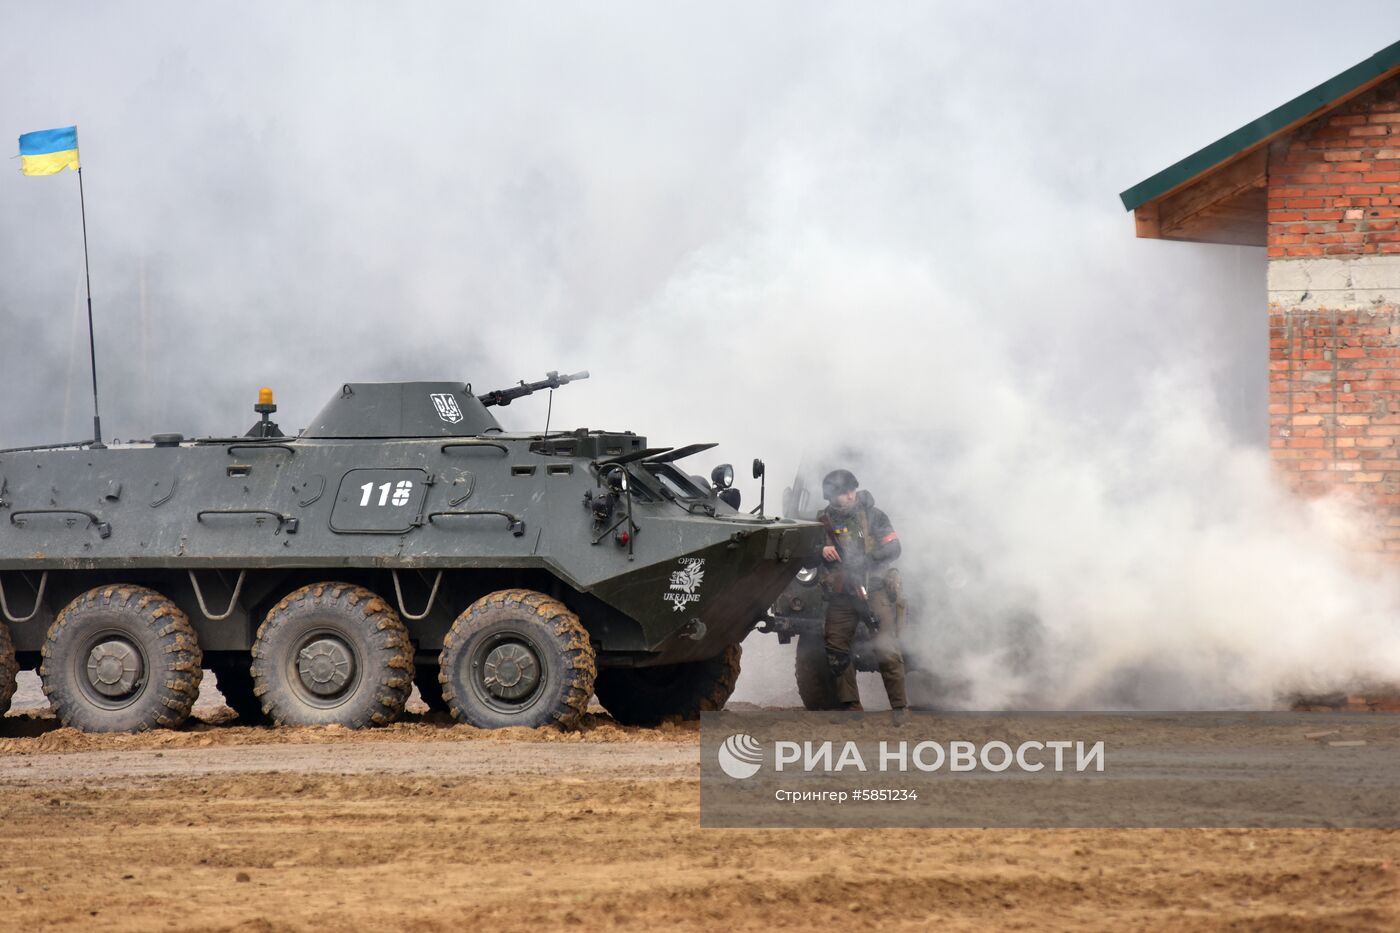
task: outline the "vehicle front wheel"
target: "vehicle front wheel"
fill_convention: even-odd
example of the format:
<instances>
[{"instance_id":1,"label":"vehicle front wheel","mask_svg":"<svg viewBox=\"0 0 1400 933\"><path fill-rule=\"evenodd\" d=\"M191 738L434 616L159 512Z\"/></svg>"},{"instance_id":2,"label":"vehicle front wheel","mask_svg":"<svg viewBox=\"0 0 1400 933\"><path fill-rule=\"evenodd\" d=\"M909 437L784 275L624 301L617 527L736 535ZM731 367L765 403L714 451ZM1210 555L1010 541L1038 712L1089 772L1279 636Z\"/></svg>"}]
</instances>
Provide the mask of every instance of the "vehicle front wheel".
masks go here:
<instances>
[{"instance_id":1,"label":"vehicle front wheel","mask_svg":"<svg viewBox=\"0 0 1400 933\"><path fill-rule=\"evenodd\" d=\"M404 709L413 681L413 651L407 630L397 613L385 601L365 588L343 583L325 582L304 587L286 596L271 610L260 627L253 647L252 678L264 712L278 725L341 725L355 729L392 722Z\"/></svg>"},{"instance_id":2,"label":"vehicle front wheel","mask_svg":"<svg viewBox=\"0 0 1400 933\"><path fill-rule=\"evenodd\" d=\"M455 719L482 728L557 726L568 729L578 724L593 692L597 664L587 633L576 615L559 601L535 590L514 589L495 592L475 601L455 622L445 639L441 655L439 679L444 697Z\"/></svg>"},{"instance_id":3,"label":"vehicle front wheel","mask_svg":"<svg viewBox=\"0 0 1400 933\"><path fill-rule=\"evenodd\" d=\"M599 673L596 691L599 702L615 720L624 725L654 726L669 720L691 720L699 718L701 712L722 710L735 689L741 666L741 645L732 644L716 657L704 661L637 668L606 668Z\"/></svg>"},{"instance_id":4,"label":"vehicle front wheel","mask_svg":"<svg viewBox=\"0 0 1400 933\"><path fill-rule=\"evenodd\" d=\"M63 724L87 732L136 732L158 727L174 727L186 720L198 695L202 674L202 656L194 631L185 614L167 598L148 588L116 583L91 590L68 603L51 626L42 649L41 677L46 695Z\"/></svg>"}]
</instances>

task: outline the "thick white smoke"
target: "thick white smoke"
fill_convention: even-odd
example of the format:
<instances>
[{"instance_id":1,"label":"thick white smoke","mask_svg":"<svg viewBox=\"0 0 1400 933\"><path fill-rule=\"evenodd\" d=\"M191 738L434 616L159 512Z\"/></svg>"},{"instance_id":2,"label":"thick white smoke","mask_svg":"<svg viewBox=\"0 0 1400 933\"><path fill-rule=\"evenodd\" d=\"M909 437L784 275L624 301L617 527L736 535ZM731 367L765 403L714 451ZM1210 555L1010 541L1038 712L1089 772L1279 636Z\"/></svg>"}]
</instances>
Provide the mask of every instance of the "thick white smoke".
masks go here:
<instances>
[{"instance_id":1,"label":"thick white smoke","mask_svg":"<svg viewBox=\"0 0 1400 933\"><path fill-rule=\"evenodd\" d=\"M1278 693L1400 676L1394 572L1356 569L1344 542L1355 525L1331 503L1302 503L1278 490L1264 452L1264 261L1258 250L1135 241L1115 193L1373 52L1345 22L1318 21L1308 6L1008 5L867 9L835 4L563 7L244 4L238 12L157 3L12 13L0 41L0 109L17 133L77 121L83 146L106 427L118 437L241 430L259 384L278 388L284 427L302 426L341 381L460 377L486 388L588 367L595 378L555 395L554 424L636 429L667 445L718 439L725 460L768 459L771 503L804 458L859 446L862 473L906 540L905 576L927 607L937 603L952 550L971 567L947 610L925 619L919 643L959 705L1161 706L1269 705ZM0 445L51 441L86 424L84 333L72 325L82 260L72 179L0 179L0 379L23 399L0 408ZM790 649L750 641L741 698L792 699ZM531 399L507 411L513 426L541 427L545 402ZM1275 51L1307 43L1308 72Z\"/></svg>"},{"instance_id":2,"label":"thick white smoke","mask_svg":"<svg viewBox=\"0 0 1400 933\"><path fill-rule=\"evenodd\" d=\"M967 707L1270 707L1294 692L1323 692L1400 679L1400 593L1393 569L1366 566L1355 550L1362 521L1336 502L1302 502L1283 489L1262 445L1240 442L1223 415L1206 353L1210 330L1196 326L1167 328L1182 359L1115 378L1114 344L1085 338L1068 373L1032 355L1018 359L1008 317L970 304L940 286L937 259L888 243L875 250L807 217L772 214L726 248L714 247L640 319L748 321L745 340L726 352L728 381L783 409L770 426L741 419L729 433L787 455L773 477L775 491L790 478L795 457L853 466L891 514L906 546L901 568L916 607L911 652L939 676L944 702ZM766 702L791 701L790 654L750 640L752 662L740 697ZM1070 403L1060 381L1094 399L1081 380L1097 377L1103 405L1087 410ZM636 342L640 353L662 355L678 335L664 328ZM784 349L765 386L745 369L763 371L770 346ZM1157 302L1146 294L1121 313L1153 314ZM1242 296L1263 314L1262 281ZM880 684L872 674L862 689L878 705ZM744 411L742 400L730 398L721 410ZM1263 340L1251 348L1262 364ZM1077 300L1097 300L1087 288Z\"/></svg>"}]
</instances>

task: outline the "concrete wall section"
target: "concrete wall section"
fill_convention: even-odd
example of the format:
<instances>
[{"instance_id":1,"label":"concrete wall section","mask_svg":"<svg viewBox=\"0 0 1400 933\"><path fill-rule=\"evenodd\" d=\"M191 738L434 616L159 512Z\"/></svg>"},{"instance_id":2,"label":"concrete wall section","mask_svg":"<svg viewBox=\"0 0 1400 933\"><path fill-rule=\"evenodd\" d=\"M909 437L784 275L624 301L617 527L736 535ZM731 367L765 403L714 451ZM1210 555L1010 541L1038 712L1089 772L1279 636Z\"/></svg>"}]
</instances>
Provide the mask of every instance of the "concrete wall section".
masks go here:
<instances>
[{"instance_id":1,"label":"concrete wall section","mask_svg":"<svg viewBox=\"0 0 1400 933\"><path fill-rule=\"evenodd\" d=\"M1268 262L1268 288L1270 305L1298 309L1379 310L1390 307L1400 307L1400 254L1342 256L1331 258Z\"/></svg>"}]
</instances>

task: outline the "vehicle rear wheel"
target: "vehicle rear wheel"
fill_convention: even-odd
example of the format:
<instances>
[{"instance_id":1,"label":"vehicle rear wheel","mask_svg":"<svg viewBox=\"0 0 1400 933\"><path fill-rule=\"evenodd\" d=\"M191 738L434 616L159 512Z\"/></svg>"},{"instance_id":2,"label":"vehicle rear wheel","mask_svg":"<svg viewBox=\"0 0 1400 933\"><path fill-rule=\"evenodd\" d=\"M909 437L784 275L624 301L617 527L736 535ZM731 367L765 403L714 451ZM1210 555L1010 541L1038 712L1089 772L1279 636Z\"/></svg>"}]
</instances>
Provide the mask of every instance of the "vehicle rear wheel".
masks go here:
<instances>
[{"instance_id":1,"label":"vehicle rear wheel","mask_svg":"<svg viewBox=\"0 0 1400 933\"><path fill-rule=\"evenodd\" d=\"M532 590L517 589L494 592L474 602L455 622L444 640L439 677L445 699L455 719L482 728L557 726L568 729L578 724L592 695L596 673L595 655L587 633L576 615L556 599Z\"/></svg>"},{"instance_id":2,"label":"vehicle rear wheel","mask_svg":"<svg viewBox=\"0 0 1400 933\"><path fill-rule=\"evenodd\" d=\"M134 732L179 725L187 718L198 695L202 674L202 658L196 635L185 614L174 603L154 590L132 585L113 584L91 590L68 603L51 626L42 649L41 678L46 695L63 724L87 732Z\"/></svg>"},{"instance_id":3,"label":"vehicle rear wheel","mask_svg":"<svg viewBox=\"0 0 1400 933\"><path fill-rule=\"evenodd\" d=\"M262 704L255 692L255 686L248 659L244 657L237 660L225 659L209 663L209 668L215 675L217 688L224 699L225 705L235 712L240 723L245 725L266 722L267 718L262 708Z\"/></svg>"},{"instance_id":4,"label":"vehicle rear wheel","mask_svg":"<svg viewBox=\"0 0 1400 933\"><path fill-rule=\"evenodd\" d=\"M722 710L734 690L740 671L741 645L729 645L720 656L702 661L638 668L604 668L597 677L596 694L599 702L617 722L630 726L655 726L670 720L691 720L699 718L701 712Z\"/></svg>"},{"instance_id":5,"label":"vehicle rear wheel","mask_svg":"<svg viewBox=\"0 0 1400 933\"><path fill-rule=\"evenodd\" d=\"M820 630L803 632L798 636L796 654L795 670L797 689L806 710L833 710L840 706L836 693L836 684L831 672L826 651L824 634Z\"/></svg>"},{"instance_id":6,"label":"vehicle rear wheel","mask_svg":"<svg viewBox=\"0 0 1400 933\"><path fill-rule=\"evenodd\" d=\"M431 712L448 712L448 705L443 695L443 689L439 679L439 666L435 664L422 664L416 663L414 680L423 701L428 707Z\"/></svg>"},{"instance_id":7,"label":"vehicle rear wheel","mask_svg":"<svg viewBox=\"0 0 1400 933\"><path fill-rule=\"evenodd\" d=\"M269 613L256 634L251 668L254 690L266 715L279 725L340 725L355 729L389 723L403 711L413 681L413 650L406 628L397 613L385 601L367 589L352 584L325 582L304 587L283 598Z\"/></svg>"},{"instance_id":8,"label":"vehicle rear wheel","mask_svg":"<svg viewBox=\"0 0 1400 933\"><path fill-rule=\"evenodd\" d=\"M17 686L18 664L8 626L4 621L0 619L0 717L8 711Z\"/></svg>"}]
</instances>

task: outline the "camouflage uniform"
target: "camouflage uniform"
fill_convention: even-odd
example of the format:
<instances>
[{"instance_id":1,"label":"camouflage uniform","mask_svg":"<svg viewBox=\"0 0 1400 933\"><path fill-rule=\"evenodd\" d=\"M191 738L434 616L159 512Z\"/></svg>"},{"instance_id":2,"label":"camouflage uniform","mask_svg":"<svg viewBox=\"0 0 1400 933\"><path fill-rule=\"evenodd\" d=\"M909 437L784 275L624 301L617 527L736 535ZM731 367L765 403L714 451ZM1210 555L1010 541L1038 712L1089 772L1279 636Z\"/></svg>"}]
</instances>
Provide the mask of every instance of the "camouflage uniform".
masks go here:
<instances>
[{"instance_id":1,"label":"camouflage uniform","mask_svg":"<svg viewBox=\"0 0 1400 933\"><path fill-rule=\"evenodd\" d=\"M869 493L862 491L849 512L830 505L817 516L833 536L842 561L825 564L823 586L829 596L824 635L828 661L835 680L837 700L844 705L859 703L855 666L852 662L852 646L858 625L868 612L879 622L872 644L891 707L899 710L907 706L904 662L899 644L905 607L898 571L890 565L900 554L900 543L887 515L875 506Z\"/></svg>"}]
</instances>

